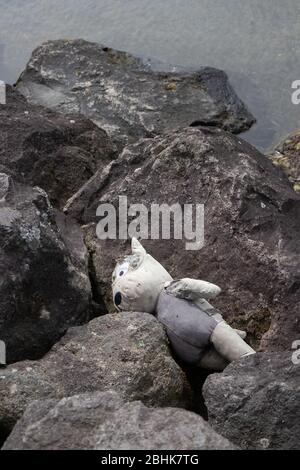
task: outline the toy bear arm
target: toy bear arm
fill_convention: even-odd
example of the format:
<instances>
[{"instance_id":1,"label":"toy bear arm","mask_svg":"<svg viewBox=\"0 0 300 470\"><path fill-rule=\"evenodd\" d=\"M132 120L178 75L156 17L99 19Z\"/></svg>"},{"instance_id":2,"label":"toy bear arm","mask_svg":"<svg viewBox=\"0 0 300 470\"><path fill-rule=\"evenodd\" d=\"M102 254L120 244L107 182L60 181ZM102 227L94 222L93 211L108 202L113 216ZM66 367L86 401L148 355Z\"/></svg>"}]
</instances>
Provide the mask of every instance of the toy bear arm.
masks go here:
<instances>
[{"instance_id":1,"label":"toy bear arm","mask_svg":"<svg viewBox=\"0 0 300 470\"><path fill-rule=\"evenodd\" d=\"M165 284L165 288L166 292L180 298L183 298L188 300L207 299L212 299L220 294L221 290L218 286L208 282L200 280L187 278L183 278L183 279L172 281Z\"/></svg>"}]
</instances>

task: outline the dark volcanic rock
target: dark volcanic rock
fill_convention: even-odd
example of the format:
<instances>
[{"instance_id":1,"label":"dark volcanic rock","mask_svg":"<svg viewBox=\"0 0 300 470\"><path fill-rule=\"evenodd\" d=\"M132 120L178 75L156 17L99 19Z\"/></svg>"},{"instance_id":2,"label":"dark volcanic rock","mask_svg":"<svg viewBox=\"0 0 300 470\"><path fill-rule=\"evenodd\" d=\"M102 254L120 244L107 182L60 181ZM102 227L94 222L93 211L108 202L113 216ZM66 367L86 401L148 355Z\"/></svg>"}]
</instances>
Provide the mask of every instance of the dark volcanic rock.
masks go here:
<instances>
[{"instance_id":1,"label":"dark volcanic rock","mask_svg":"<svg viewBox=\"0 0 300 470\"><path fill-rule=\"evenodd\" d=\"M115 151L105 131L99 128L89 120L80 115L63 115L45 108L27 103L23 96L11 87L7 87L7 105L0 105L0 170L8 173L21 182L39 186L46 190L52 203L58 207L62 207L66 200L75 192L100 168L107 164L115 155Z\"/></svg>"},{"instance_id":2,"label":"dark volcanic rock","mask_svg":"<svg viewBox=\"0 0 300 470\"><path fill-rule=\"evenodd\" d=\"M272 161L275 165L280 167L287 176L292 184L295 191L300 192L300 131L296 131L287 136L279 145L275 147L274 151L271 153L270 157Z\"/></svg>"},{"instance_id":3,"label":"dark volcanic rock","mask_svg":"<svg viewBox=\"0 0 300 470\"><path fill-rule=\"evenodd\" d=\"M203 391L208 411L209 421L216 431L220 433L242 448L259 449L300 449L300 443L300 366L292 363L292 352L284 353L265 353L247 357L228 366L223 373L210 375L204 385Z\"/></svg>"},{"instance_id":4,"label":"dark volcanic rock","mask_svg":"<svg viewBox=\"0 0 300 470\"><path fill-rule=\"evenodd\" d=\"M147 313L132 313L105 315L92 321L86 325L69 329L67 333L44 358L38 361L25 361L10 366L0 372L0 427L11 429L15 422L21 416L27 405L36 399L60 398L86 392L116 390L125 400L140 400L152 406L188 406L191 398L190 389L184 374L171 356L166 335L162 326L154 317Z\"/></svg>"},{"instance_id":5,"label":"dark volcanic rock","mask_svg":"<svg viewBox=\"0 0 300 470\"><path fill-rule=\"evenodd\" d=\"M29 358L34 359L42 356L59 339L69 326L83 323L90 318L91 287L87 271L88 254L84 244L81 230L75 223L53 209L45 192L37 187L33 188L17 183L8 175L0 172L0 339L6 343L7 362L9 363Z\"/></svg>"},{"instance_id":6,"label":"dark volcanic rock","mask_svg":"<svg viewBox=\"0 0 300 470\"><path fill-rule=\"evenodd\" d=\"M97 392L92 394L84 394L58 400L36 401L29 406L21 419L17 424L4 446L3 450L68 450L72 449L123 450L206 450L219 449L226 450L235 448L232 444L218 434L200 416L185 410L174 408L148 408L140 402L125 403L115 392Z\"/></svg>"},{"instance_id":7,"label":"dark volcanic rock","mask_svg":"<svg viewBox=\"0 0 300 470\"><path fill-rule=\"evenodd\" d=\"M155 72L141 60L126 53L107 48L101 45L81 40L59 40L47 42L34 51L26 69L21 76L17 85L20 92L25 95L30 102L36 103L65 112L79 112L90 118L109 133L118 142L119 148L142 137L148 137L181 127L203 123L218 126L236 133L247 130L255 120L237 96L228 81L227 75L223 71L201 66L197 72Z\"/></svg>"},{"instance_id":8,"label":"dark volcanic rock","mask_svg":"<svg viewBox=\"0 0 300 470\"><path fill-rule=\"evenodd\" d=\"M186 251L184 240L150 240L144 242L145 248L167 268L174 278L191 277L208 280L220 286L223 292L213 303L223 311L225 317L237 327L246 328L252 346L273 350L289 349L292 342L300 337L300 262L300 197L293 190L284 174L264 156L244 141L219 129L203 127L196 129L190 128L153 139L146 139L125 148L118 161L113 162L102 172L96 173L86 185L68 201L65 210L83 222L88 223L86 240L94 262L94 275L109 305L111 275L117 258L130 250L128 242L113 240L99 241L95 234L96 209L100 202L112 202L118 210L120 195L128 197L128 204L143 203L150 211L150 204L205 203L205 247L197 251Z\"/></svg>"}]
</instances>

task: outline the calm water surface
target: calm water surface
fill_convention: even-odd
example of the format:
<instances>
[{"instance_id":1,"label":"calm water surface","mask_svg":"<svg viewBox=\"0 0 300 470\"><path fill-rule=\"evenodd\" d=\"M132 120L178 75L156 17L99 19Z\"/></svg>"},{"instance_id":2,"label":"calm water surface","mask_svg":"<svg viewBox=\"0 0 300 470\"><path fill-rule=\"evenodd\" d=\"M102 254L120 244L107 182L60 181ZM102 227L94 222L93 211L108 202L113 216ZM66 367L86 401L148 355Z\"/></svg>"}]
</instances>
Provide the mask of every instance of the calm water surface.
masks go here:
<instances>
[{"instance_id":1,"label":"calm water surface","mask_svg":"<svg viewBox=\"0 0 300 470\"><path fill-rule=\"evenodd\" d=\"M25 66L32 50L44 41L50 39L79 37L98 42L145 57L150 57L171 64L196 68L200 65L209 65L225 70L238 93L258 120L257 125L243 137L261 149L265 150L289 132L300 127L300 107L291 103L291 83L300 78L300 0L294 0L84 0L0 0L0 79L13 83Z\"/></svg>"}]
</instances>

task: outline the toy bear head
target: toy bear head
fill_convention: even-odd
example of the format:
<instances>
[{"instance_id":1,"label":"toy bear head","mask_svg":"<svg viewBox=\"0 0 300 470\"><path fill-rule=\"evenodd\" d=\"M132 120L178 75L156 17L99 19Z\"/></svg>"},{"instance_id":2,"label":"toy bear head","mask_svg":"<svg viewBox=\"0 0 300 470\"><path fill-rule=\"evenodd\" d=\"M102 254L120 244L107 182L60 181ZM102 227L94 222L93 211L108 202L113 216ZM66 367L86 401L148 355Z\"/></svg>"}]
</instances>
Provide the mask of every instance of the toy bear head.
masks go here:
<instances>
[{"instance_id":1,"label":"toy bear head","mask_svg":"<svg viewBox=\"0 0 300 470\"><path fill-rule=\"evenodd\" d=\"M118 310L138 311L152 313L155 311L158 298L166 282L172 281L172 278L162 265L146 252L144 248L136 238L132 238L132 245L131 243L132 254L125 257L121 262L117 264L112 276L112 287L114 304Z\"/></svg>"}]
</instances>

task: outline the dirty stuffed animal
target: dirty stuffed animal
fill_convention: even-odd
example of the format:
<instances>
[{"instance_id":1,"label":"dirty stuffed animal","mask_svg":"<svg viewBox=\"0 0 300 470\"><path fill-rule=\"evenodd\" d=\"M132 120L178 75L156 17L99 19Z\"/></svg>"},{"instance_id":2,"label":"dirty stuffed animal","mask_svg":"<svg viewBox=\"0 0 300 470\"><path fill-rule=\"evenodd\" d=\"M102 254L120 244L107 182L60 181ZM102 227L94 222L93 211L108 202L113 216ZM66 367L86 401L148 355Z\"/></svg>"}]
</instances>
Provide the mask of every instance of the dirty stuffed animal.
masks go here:
<instances>
[{"instance_id":1,"label":"dirty stuffed animal","mask_svg":"<svg viewBox=\"0 0 300 470\"><path fill-rule=\"evenodd\" d=\"M171 276L158 261L149 255L137 239L132 238L132 254L125 257L115 268L112 279L113 297L116 308L121 311L129 311L146 312L154 314L165 327L172 347L177 356L186 363L213 370L223 370L229 362L251 354L256 353L244 340L246 333L232 328L223 320L221 313L212 306L208 301L221 293L220 287L205 281L186 278L179 280L173 280Z\"/></svg>"}]
</instances>

